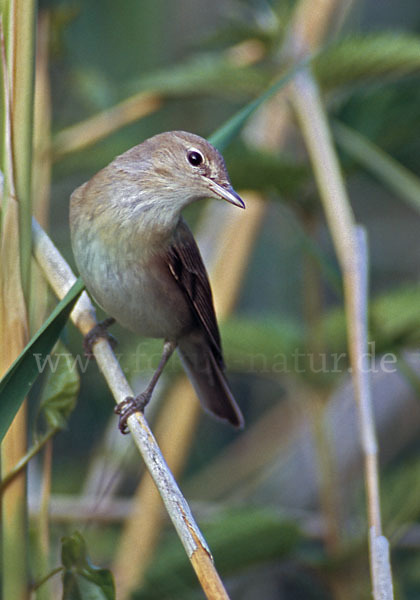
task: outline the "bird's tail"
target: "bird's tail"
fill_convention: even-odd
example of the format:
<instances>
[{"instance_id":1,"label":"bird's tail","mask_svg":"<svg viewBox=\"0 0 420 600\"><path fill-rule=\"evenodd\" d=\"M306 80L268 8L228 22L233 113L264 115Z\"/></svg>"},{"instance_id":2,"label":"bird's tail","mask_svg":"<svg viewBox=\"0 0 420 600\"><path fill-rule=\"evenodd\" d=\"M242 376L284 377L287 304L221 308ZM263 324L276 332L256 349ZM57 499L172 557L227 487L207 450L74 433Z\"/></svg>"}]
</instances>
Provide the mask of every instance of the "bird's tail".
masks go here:
<instances>
[{"instance_id":1,"label":"bird's tail","mask_svg":"<svg viewBox=\"0 0 420 600\"><path fill-rule=\"evenodd\" d=\"M230 423L234 426L239 428L243 426L244 420L241 412L231 392L222 368L218 364L212 351L204 337L186 336L180 340L177 349L184 368L188 375L198 397L204 408L217 417Z\"/></svg>"}]
</instances>

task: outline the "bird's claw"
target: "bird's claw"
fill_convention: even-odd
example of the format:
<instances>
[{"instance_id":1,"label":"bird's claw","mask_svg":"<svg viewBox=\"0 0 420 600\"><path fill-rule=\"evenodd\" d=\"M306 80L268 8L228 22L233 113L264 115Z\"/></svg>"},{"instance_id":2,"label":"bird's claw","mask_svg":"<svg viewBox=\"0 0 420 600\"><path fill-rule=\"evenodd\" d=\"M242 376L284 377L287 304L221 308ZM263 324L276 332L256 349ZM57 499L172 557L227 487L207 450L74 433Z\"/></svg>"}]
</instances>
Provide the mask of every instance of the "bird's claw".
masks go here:
<instances>
[{"instance_id":1,"label":"bird's claw","mask_svg":"<svg viewBox=\"0 0 420 600\"><path fill-rule=\"evenodd\" d=\"M118 342L106 329L114 323L115 323L115 319L111 317L96 324L86 335L83 340L83 348L86 356L90 358L93 357L93 347L95 343L99 338L103 338L107 340L113 349L115 348Z\"/></svg>"},{"instance_id":2,"label":"bird's claw","mask_svg":"<svg viewBox=\"0 0 420 600\"><path fill-rule=\"evenodd\" d=\"M130 416L138 412L143 413L146 406L150 398L150 394L143 393L135 397L127 397L122 401L115 406L114 412L119 415L119 421L118 426L122 434L128 434L129 432L127 421Z\"/></svg>"}]
</instances>

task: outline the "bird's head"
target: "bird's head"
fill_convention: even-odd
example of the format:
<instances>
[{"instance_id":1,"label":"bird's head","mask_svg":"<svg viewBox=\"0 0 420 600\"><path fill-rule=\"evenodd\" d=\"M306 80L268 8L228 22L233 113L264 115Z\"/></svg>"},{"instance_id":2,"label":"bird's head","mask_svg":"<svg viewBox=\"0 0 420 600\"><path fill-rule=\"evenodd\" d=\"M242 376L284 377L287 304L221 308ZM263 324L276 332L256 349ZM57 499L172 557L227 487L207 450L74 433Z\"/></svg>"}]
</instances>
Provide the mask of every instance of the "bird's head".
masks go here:
<instances>
[{"instance_id":1,"label":"bird's head","mask_svg":"<svg viewBox=\"0 0 420 600\"><path fill-rule=\"evenodd\" d=\"M146 206L158 205L180 209L196 200L207 198L223 199L241 208L245 208L244 202L232 187L223 158L216 148L199 136L181 131L173 131L159 134L126 152L115 160L114 164L138 181L140 203Z\"/></svg>"}]
</instances>

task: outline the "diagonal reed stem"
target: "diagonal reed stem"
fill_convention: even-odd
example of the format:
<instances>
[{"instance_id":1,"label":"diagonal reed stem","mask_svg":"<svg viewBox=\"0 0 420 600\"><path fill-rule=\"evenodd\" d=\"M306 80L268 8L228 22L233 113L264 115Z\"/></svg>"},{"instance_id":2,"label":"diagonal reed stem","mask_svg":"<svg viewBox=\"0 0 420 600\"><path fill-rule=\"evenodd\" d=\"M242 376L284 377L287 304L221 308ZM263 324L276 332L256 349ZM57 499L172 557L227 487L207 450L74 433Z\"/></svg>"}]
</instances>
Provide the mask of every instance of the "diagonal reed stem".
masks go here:
<instances>
[{"instance_id":1,"label":"diagonal reed stem","mask_svg":"<svg viewBox=\"0 0 420 600\"><path fill-rule=\"evenodd\" d=\"M223 600L228 598L214 565L210 550L195 521L188 505L165 461L153 434L143 414L137 413L128 418L128 426L135 442L156 485L170 517L205 593L209 599ZM63 297L76 279L70 268L46 234L35 220L33 220L33 232L34 254L48 281L59 298ZM108 341L100 338L93 347L93 353L99 368L106 380L116 402L120 402L133 393L117 360ZM93 307L87 294L82 294L71 315L72 320L85 336L96 323Z\"/></svg>"}]
</instances>

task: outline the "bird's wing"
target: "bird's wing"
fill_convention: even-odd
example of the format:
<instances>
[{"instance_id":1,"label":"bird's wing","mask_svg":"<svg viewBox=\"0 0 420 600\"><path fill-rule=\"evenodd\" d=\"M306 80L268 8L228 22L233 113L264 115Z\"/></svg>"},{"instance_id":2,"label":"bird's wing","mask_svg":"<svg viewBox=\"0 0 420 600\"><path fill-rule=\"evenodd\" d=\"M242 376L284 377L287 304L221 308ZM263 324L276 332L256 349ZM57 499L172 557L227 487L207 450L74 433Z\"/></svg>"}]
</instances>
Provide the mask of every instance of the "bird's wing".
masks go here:
<instances>
[{"instance_id":1,"label":"bird's wing","mask_svg":"<svg viewBox=\"0 0 420 600\"><path fill-rule=\"evenodd\" d=\"M205 333L216 360L220 367L224 368L219 332L213 303L212 294L208 277L200 252L192 234L185 222L181 218L168 253L168 265L171 272L183 291L198 322Z\"/></svg>"}]
</instances>

